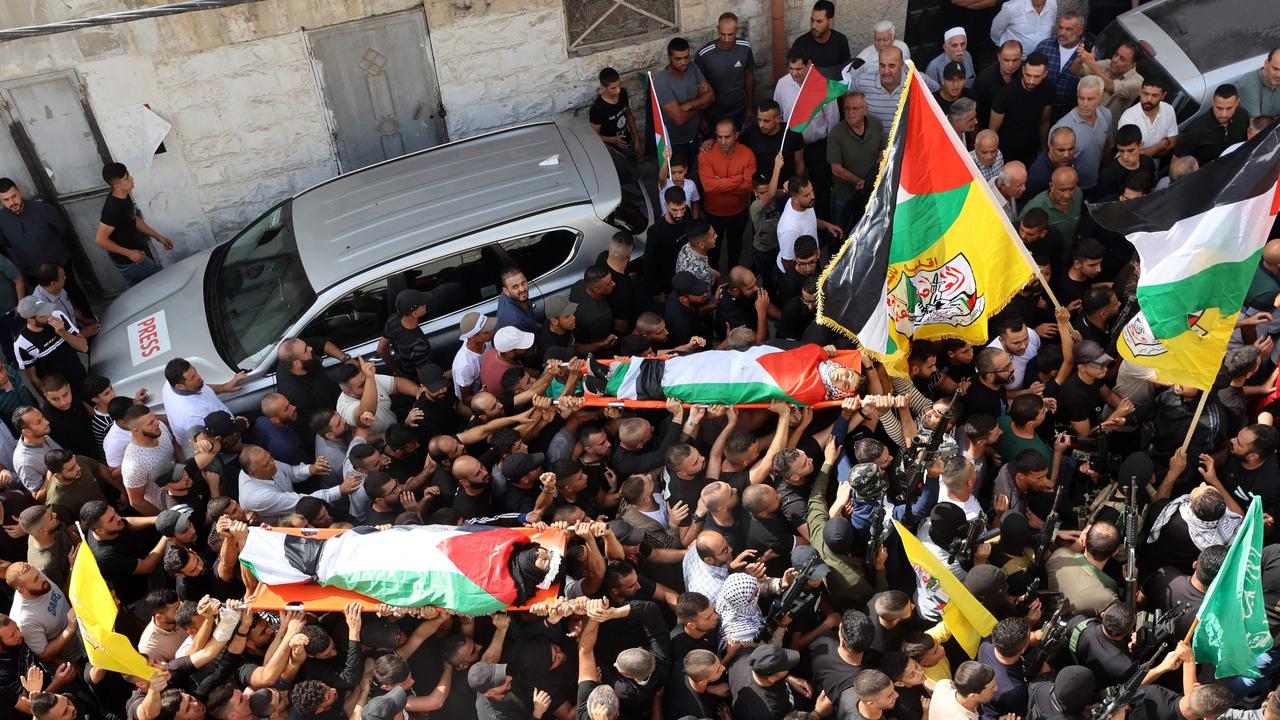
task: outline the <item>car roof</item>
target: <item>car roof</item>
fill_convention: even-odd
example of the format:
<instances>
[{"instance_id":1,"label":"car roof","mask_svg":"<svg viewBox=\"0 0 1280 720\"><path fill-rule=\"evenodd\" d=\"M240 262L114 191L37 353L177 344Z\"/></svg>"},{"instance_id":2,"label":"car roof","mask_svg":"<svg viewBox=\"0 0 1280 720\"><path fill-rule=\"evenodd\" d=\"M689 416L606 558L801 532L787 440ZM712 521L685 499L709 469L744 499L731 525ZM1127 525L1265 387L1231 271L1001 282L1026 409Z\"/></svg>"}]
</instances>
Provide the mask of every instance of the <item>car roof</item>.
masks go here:
<instances>
[{"instance_id":1,"label":"car roof","mask_svg":"<svg viewBox=\"0 0 1280 720\"><path fill-rule=\"evenodd\" d=\"M589 152L574 128L565 128L551 121L515 127L436 147L345 174L305 191L292 201L292 221L303 266L316 291L321 291L359 271L459 236L558 207L589 202L598 189Z\"/></svg>"},{"instance_id":2,"label":"car roof","mask_svg":"<svg viewBox=\"0 0 1280 720\"><path fill-rule=\"evenodd\" d=\"M1175 45L1183 51L1202 74L1270 51L1276 44L1276 34L1280 27L1280 3L1275 0L1167 0L1136 8L1133 13L1144 15L1168 35Z\"/></svg>"}]
</instances>

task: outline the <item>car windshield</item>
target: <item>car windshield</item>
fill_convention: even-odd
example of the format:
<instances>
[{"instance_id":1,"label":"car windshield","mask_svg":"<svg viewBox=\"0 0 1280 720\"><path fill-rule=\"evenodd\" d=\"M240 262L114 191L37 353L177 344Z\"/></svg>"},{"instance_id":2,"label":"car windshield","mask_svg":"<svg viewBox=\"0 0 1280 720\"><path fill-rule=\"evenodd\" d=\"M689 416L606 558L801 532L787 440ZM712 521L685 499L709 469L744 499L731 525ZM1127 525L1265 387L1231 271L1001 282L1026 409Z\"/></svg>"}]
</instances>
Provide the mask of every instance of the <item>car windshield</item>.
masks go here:
<instances>
[{"instance_id":1,"label":"car windshield","mask_svg":"<svg viewBox=\"0 0 1280 720\"><path fill-rule=\"evenodd\" d=\"M621 155L610 148L609 153L616 170L621 189L621 201L607 220L614 227L634 235L641 235L651 222L651 216L648 201L635 171Z\"/></svg>"},{"instance_id":2,"label":"car windshield","mask_svg":"<svg viewBox=\"0 0 1280 720\"><path fill-rule=\"evenodd\" d=\"M1140 48L1136 61L1138 72L1144 79L1158 80L1167 90L1165 101L1174 109L1177 120L1180 123L1196 115L1200 108L1199 102L1188 94L1181 84L1172 78L1169 74L1153 56L1148 43L1137 42L1133 36L1118 22L1114 22L1106 28L1098 38L1096 44L1098 58L1110 58L1122 42L1132 42Z\"/></svg>"},{"instance_id":3,"label":"car windshield","mask_svg":"<svg viewBox=\"0 0 1280 720\"><path fill-rule=\"evenodd\" d=\"M287 201L262 217L230 243L219 247L212 260L210 282L205 285L210 296L206 304L210 309L210 323L217 346L226 361L233 367L252 369L273 349L289 326L315 301L317 296L304 270L295 239L291 219L291 201Z\"/></svg>"},{"instance_id":4,"label":"car windshield","mask_svg":"<svg viewBox=\"0 0 1280 720\"><path fill-rule=\"evenodd\" d=\"M1233 0L1229 3L1193 1L1152 4L1141 11L1153 22L1184 52L1201 73L1207 73L1216 68L1224 67L1266 52L1276 45L1276 33L1280 25L1280 3L1275 0Z\"/></svg>"}]
</instances>

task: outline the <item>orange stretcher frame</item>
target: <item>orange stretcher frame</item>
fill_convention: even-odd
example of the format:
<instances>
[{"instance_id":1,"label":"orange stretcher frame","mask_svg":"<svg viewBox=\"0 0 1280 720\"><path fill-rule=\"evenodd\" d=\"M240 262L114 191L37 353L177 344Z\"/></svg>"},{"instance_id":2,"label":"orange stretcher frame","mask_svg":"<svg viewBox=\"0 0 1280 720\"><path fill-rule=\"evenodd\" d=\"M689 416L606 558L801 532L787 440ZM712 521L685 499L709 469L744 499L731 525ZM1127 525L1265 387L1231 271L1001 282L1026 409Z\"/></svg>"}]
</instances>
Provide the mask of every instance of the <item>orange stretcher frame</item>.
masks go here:
<instances>
[{"instance_id":1,"label":"orange stretcher frame","mask_svg":"<svg viewBox=\"0 0 1280 720\"><path fill-rule=\"evenodd\" d=\"M355 592L328 587L312 582L274 586L260 582L249 600L250 606L256 610L269 610L278 611L293 609L319 613L342 611L350 602L359 602L365 611L373 612L380 606L380 602ZM523 534L543 547L564 554L568 538L568 532L551 528L540 530L532 528L511 528ZM321 539L325 539L345 533L347 529L321 529L271 528L271 531L292 535ZM558 596L560 588L558 584L544 590L539 590L527 604L509 609L522 610L538 603Z\"/></svg>"}]
</instances>

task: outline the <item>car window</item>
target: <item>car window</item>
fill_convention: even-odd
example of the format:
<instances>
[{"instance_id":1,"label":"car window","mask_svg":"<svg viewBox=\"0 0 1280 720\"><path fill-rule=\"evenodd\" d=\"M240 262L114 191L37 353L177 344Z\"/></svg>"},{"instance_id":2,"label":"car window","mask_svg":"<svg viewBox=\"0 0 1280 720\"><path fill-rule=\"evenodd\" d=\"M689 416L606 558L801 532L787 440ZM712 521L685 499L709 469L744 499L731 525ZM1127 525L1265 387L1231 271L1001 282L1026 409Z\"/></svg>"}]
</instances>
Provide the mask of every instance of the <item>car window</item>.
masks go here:
<instances>
[{"instance_id":1,"label":"car window","mask_svg":"<svg viewBox=\"0 0 1280 720\"><path fill-rule=\"evenodd\" d=\"M341 348L350 349L377 340L390 314L395 293L407 288L416 289L429 294L428 311L424 323L452 314L496 297L500 290L499 279L502 268L514 264L522 268L532 281L563 264L571 255L579 235L575 232L558 229L468 250L424 263L392 276L380 278L344 295L311 321L302 333L304 337L318 335L328 338Z\"/></svg>"}]
</instances>

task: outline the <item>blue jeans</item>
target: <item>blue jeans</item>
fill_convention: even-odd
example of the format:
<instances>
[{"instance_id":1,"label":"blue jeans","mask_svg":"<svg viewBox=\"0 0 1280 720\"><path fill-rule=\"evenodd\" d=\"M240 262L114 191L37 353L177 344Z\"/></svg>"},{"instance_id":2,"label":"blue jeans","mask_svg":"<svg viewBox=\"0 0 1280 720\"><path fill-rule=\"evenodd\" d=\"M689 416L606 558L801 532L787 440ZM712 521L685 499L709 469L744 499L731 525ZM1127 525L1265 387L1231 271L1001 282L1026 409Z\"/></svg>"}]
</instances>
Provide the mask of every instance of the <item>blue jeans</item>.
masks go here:
<instances>
[{"instance_id":1,"label":"blue jeans","mask_svg":"<svg viewBox=\"0 0 1280 720\"><path fill-rule=\"evenodd\" d=\"M115 265L128 285L132 286L153 275L160 271L161 267L153 260L149 257L145 257L140 263L130 263L126 265Z\"/></svg>"}]
</instances>

